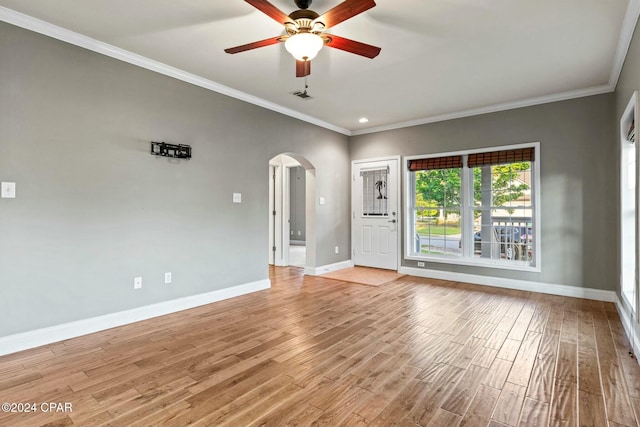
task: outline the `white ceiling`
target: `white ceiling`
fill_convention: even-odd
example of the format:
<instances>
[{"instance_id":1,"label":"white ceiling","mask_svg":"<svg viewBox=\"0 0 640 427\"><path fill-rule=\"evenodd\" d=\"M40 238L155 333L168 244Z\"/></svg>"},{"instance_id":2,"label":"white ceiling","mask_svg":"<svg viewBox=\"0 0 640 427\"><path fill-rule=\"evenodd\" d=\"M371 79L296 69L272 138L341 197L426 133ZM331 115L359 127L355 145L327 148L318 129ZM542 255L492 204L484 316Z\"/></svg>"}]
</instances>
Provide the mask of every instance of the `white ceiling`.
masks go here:
<instances>
[{"instance_id":1,"label":"white ceiling","mask_svg":"<svg viewBox=\"0 0 640 427\"><path fill-rule=\"evenodd\" d=\"M376 7L332 28L327 32L381 47L381 54L373 60L325 47L312 62L312 73L308 81L311 100L302 100L289 93L304 88L304 79L295 79L295 62L280 44L233 55L225 54L223 49L279 35L283 27L242 0L0 0L0 19L134 63L348 134L357 134L611 91L615 86L640 9L638 0L379 0ZM311 8L320 14L339 4L342 0L314 0ZM272 0L273 4L288 14L297 8L292 0ZM358 118L369 117L369 123L359 124Z\"/></svg>"}]
</instances>

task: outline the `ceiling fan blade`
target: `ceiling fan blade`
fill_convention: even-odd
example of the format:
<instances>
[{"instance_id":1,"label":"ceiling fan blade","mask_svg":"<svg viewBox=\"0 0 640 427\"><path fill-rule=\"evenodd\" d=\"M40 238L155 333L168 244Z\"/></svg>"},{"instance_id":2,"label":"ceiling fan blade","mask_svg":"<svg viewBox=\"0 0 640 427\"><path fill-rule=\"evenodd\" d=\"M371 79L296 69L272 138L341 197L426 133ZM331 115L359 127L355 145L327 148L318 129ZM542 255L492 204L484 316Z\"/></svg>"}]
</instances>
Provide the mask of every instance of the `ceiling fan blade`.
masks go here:
<instances>
[{"instance_id":1,"label":"ceiling fan blade","mask_svg":"<svg viewBox=\"0 0 640 427\"><path fill-rule=\"evenodd\" d=\"M310 75L311 71L311 62L309 61L303 61L297 60L296 63L296 77L304 77Z\"/></svg>"},{"instance_id":2,"label":"ceiling fan blade","mask_svg":"<svg viewBox=\"0 0 640 427\"><path fill-rule=\"evenodd\" d=\"M332 27L365 11L377 5L374 0L346 0L314 20L314 22L322 22L326 28Z\"/></svg>"},{"instance_id":3,"label":"ceiling fan blade","mask_svg":"<svg viewBox=\"0 0 640 427\"><path fill-rule=\"evenodd\" d=\"M282 36L278 36L271 38L254 42L247 44L230 48L225 49L225 53L234 54L254 49L271 45L276 44L282 41Z\"/></svg>"},{"instance_id":4,"label":"ceiling fan blade","mask_svg":"<svg viewBox=\"0 0 640 427\"><path fill-rule=\"evenodd\" d=\"M335 48L372 59L376 57L380 52L382 48L345 38L331 34L332 35L328 35L328 40L326 44L329 47Z\"/></svg>"},{"instance_id":5,"label":"ceiling fan blade","mask_svg":"<svg viewBox=\"0 0 640 427\"><path fill-rule=\"evenodd\" d=\"M245 0L245 1L281 24L291 21L287 14L286 14L280 10L268 1L266 0Z\"/></svg>"}]
</instances>

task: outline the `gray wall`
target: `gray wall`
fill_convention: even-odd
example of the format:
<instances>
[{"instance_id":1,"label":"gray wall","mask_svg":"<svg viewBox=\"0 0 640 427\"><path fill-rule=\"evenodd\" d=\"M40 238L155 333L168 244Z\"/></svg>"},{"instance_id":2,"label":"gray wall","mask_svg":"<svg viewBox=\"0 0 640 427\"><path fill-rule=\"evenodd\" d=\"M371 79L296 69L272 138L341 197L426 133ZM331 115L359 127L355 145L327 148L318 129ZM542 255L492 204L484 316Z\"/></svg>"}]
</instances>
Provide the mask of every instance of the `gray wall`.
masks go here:
<instances>
[{"instance_id":1,"label":"gray wall","mask_svg":"<svg viewBox=\"0 0 640 427\"><path fill-rule=\"evenodd\" d=\"M353 137L350 146L352 160L371 158L390 155L418 155L539 141L541 154L541 222L542 272L538 273L503 270L481 267L458 266L428 262L425 268L608 290L615 290L616 268L616 223L617 211L615 201L616 183L613 123L614 95L606 94L460 119ZM416 267L416 261L403 260L403 265Z\"/></svg>"},{"instance_id":2,"label":"gray wall","mask_svg":"<svg viewBox=\"0 0 640 427\"><path fill-rule=\"evenodd\" d=\"M293 167L289 169L290 175L289 179L290 185L290 240L305 242L306 238L305 231L306 223L305 219L306 201L306 180L305 178L306 172L304 168L300 166L298 167Z\"/></svg>"},{"instance_id":3,"label":"gray wall","mask_svg":"<svg viewBox=\"0 0 640 427\"><path fill-rule=\"evenodd\" d=\"M0 336L110 313L268 278L268 160L282 152L301 154L315 166L317 195L327 197L327 204L316 207L317 266L347 260L347 252L335 255L334 246L350 247L348 137L0 22L0 181L16 181L18 198L0 200ZM189 161L171 161L148 154L150 141L191 144L194 158ZM144 276L143 290L133 291L133 277ZM173 272L173 284L165 285L162 280L166 271ZM242 192L242 204L232 204L232 192Z\"/></svg>"}]
</instances>

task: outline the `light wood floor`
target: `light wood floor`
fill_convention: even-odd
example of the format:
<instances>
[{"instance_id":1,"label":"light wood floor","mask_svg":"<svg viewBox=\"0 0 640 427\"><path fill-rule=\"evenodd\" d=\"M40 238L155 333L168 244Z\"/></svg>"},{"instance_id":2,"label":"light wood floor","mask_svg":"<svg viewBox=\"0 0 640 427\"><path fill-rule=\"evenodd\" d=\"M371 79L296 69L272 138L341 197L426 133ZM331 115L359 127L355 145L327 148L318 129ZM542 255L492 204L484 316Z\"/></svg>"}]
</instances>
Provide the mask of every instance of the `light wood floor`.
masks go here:
<instances>
[{"instance_id":1,"label":"light wood floor","mask_svg":"<svg viewBox=\"0 0 640 427\"><path fill-rule=\"evenodd\" d=\"M0 358L0 402L70 402L72 413L0 414L0 425L167 425L246 426L250 425L407 426L637 426L640 415L640 365L628 355L629 347L613 304L409 277L378 287L301 276L301 269L279 268L272 270L273 289Z\"/></svg>"}]
</instances>

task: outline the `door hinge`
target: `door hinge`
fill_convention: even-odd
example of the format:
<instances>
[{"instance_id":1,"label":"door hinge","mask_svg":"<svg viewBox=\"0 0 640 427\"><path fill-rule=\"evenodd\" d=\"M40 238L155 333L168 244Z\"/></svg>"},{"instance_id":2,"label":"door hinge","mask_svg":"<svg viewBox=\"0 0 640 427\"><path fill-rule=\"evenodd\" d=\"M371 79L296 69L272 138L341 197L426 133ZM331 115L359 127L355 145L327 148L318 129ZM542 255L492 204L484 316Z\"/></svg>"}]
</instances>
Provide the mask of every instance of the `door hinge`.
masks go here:
<instances>
[{"instance_id":1,"label":"door hinge","mask_svg":"<svg viewBox=\"0 0 640 427\"><path fill-rule=\"evenodd\" d=\"M276 252L276 248L274 245L272 248L273 253L274 252Z\"/></svg>"},{"instance_id":2,"label":"door hinge","mask_svg":"<svg viewBox=\"0 0 640 427\"><path fill-rule=\"evenodd\" d=\"M274 211L276 210L272 211L272 215L275 216L276 216L276 211Z\"/></svg>"},{"instance_id":3,"label":"door hinge","mask_svg":"<svg viewBox=\"0 0 640 427\"><path fill-rule=\"evenodd\" d=\"M355 211L353 211L352 214L352 219L355 219Z\"/></svg>"}]
</instances>

